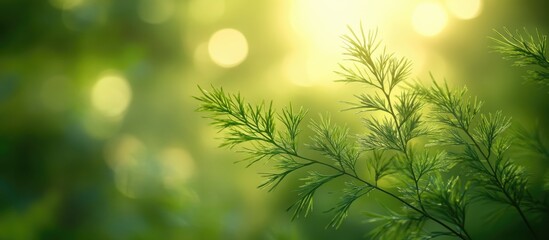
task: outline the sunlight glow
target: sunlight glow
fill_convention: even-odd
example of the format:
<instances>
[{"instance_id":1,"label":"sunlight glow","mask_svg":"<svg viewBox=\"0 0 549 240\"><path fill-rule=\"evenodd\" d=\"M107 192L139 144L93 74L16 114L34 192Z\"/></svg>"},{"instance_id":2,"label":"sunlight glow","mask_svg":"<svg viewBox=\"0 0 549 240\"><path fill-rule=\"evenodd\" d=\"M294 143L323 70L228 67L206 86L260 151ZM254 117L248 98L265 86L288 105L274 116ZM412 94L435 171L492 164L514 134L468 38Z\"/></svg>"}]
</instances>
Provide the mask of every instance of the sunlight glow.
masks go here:
<instances>
[{"instance_id":1,"label":"sunlight glow","mask_svg":"<svg viewBox=\"0 0 549 240\"><path fill-rule=\"evenodd\" d=\"M126 79L120 76L110 74L112 75L107 75L99 79L93 87L91 95L91 99L93 107L97 110L103 115L107 117L112 117L114 118L119 116L125 111L129 104L131 100L132 94L131 89Z\"/></svg>"},{"instance_id":2,"label":"sunlight glow","mask_svg":"<svg viewBox=\"0 0 549 240\"><path fill-rule=\"evenodd\" d=\"M482 8L482 1L480 0L446 0L446 4L451 13L456 17L462 19L466 20L468 19L472 19L480 15Z\"/></svg>"},{"instance_id":3,"label":"sunlight glow","mask_svg":"<svg viewBox=\"0 0 549 240\"><path fill-rule=\"evenodd\" d=\"M298 33L308 34L312 34L315 36L326 36L331 33L341 33L334 35L338 36L341 34L346 32L346 25L357 22L364 16L364 10L371 8L379 8L380 3L375 3L379 1L370 2L362 0L348 0L344 1L336 0L302 0L300 1L295 1L291 18L291 23L292 25Z\"/></svg>"},{"instance_id":4,"label":"sunlight glow","mask_svg":"<svg viewBox=\"0 0 549 240\"><path fill-rule=\"evenodd\" d=\"M283 28L290 26L293 32L289 38L294 39L294 47L279 67L289 76L294 76L288 79L291 83L301 86L334 86L330 83L339 78L334 72L345 57L343 54L344 50L342 45L341 36L349 33L348 26L357 30L361 24L366 31L378 28L383 30L383 36L397 35L401 37L411 34L401 30L402 26L409 23L410 8L415 6L413 1L405 0L384 1L374 0L292 0L288 9L290 11L280 16L290 16L280 22L286 23Z\"/></svg>"},{"instance_id":5,"label":"sunlight glow","mask_svg":"<svg viewBox=\"0 0 549 240\"><path fill-rule=\"evenodd\" d=\"M244 61L247 56L248 52L248 44L246 39L244 35L239 31L235 29L228 28L217 31L213 34L210 39L208 45L208 51L211 58L216 64L222 67L229 68L234 67L238 65Z\"/></svg>"},{"instance_id":6,"label":"sunlight glow","mask_svg":"<svg viewBox=\"0 0 549 240\"><path fill-rule=\"evenodd\" d=\"M412 23L416 31L420 34L426 36L432 36L436 35L442 31L445 27L447 23L447 15L443 7L439 3L435 2L424 2L417 5L413 14L412 19Z\"/></svg>"},{"instance_id":7,"label":"sunlight glow","mask_svg":"<svg viewBox=\"0 0 549 240\"><path fill-rule=\"evenodd\" d=\"M293 2L289 21L296 34L304 40L300 46L296 46L295 52L286 58L282 67L293 83L300 86L311 86L331 82L336 77L333 71L342 53L340 46L341 42L340 36L347 33L347 25L359 23L365 15L364 9L368 9L373 5L380 5L379 1L370 2L362 0L349 0L345 1L333 0L301 0ZM367 16L374 18L372 15Z\"/></svg>"}]
</instances>

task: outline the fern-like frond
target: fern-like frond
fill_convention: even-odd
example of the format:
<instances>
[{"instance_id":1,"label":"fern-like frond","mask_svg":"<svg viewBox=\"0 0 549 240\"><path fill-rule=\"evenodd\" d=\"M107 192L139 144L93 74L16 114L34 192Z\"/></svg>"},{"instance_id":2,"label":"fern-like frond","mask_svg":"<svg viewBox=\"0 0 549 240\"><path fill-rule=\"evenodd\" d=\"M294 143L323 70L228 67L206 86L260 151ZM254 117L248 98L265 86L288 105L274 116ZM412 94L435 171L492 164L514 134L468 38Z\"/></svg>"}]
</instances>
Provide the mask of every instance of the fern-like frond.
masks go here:
<instances>
[{"instance_id":1,"label":"fern-like frond","mask_svg":"<svg viewBox=\"0 0 549 240\"><path fill-rule=\"evenodd\" d=\"M312 211L313 207L313 202L314 196L317 190L322 186L328 182L334 179L343 175L343 173L328 175L322 174L315 171L311 171L307 177L301 178L301 181L304 181L304 184L300 186L298 195L298 199L293 205L288 208L288 210L294 209L292 220L296 218L302 214L306 216Z\"/></svg>"},{"instance_id":2,"label":"fern-like frond","mask_svg":"<svg viewBox=\"0 0 549 240\"><path fill-rule=\"evenodd\" d=\"M372 150L372 158L368 159L369 167L372 174L373 172L374 185L377 185L378 181L384 177L392 174L397 172L397 169L395 165L395 161L394 157L387 157L386 151L380 150Z\"/></svg>"},{"instance_id":3,"label":"fern-like frond","mask_svg":"<svg viewBox=\"0 0 549 240\"><path fill-rule=\"evenodd\" d=\"M403 151L405 147L399 137L398 133L398 129L395 125L393 121L389 117L385 117L380 120L376 118L369 118L365 119L365 125L371 132L364 136L360 140L365 150L392 150Z\"/></svg>"},{"instance_id":4,"label":"fern-like frond","mask_svg":"<svg viewBox=\"0 0 549 240\"><path fill-rule=\"evenodd\" d=\"M387 104L385 96L381 96L377 93L373 93L375 94L365 94L355 95L355 96L358 100L357 104L353 102L349 103L352 107L351 107L347 110L359 110L364 112L371 111L380 111L388 113L389 111L389 107Z\"/></svg>"},{"instance_id":5,"label":"fern-like frond","mask_svg":"<svg viewBox=\"0 0 549 240\"><path fill-rule=\"evenodd\" d=\"M288 105L290 106L282 109L282 113L278 114L278 118L282 123L285 127L285 131L279 131L278 134L281 138L280 141L284 149L291 149L292 153L296 154L298 145L298 134L301 132L300 125L307 112L307 111L301 108L296 112L293 111L292 105Z\"/></svg>"},{"instance_id":6,"label":"fern-like frond","mask_svg":"<svg viewBox=\"0 0 549 240\"><path fill-rule=\"evenodd\" d=\"M492 147L495 143L496 139L506 130L511 126L511 119L502 115L501 111L497 111L495 114L481 115L480 119L472 135L476 141L482 144L485 148L487 152L493 151Z\"/></svg>"},{"instance_id":7,"label":"fern-like frond","mask_svg":"<svg viewBox=\"0 0 549 240\"><path fill-rule=\"evenodd\" d=\"M272 191L291 173L297 170L308 166L314 163L312 162L307 162L303 163L296 161L293 157L289 156L285 156L280 159L274 167L279 171L276 173L266 173L260 174L267 180L258 186L258 188L268 188L268 191Z\"/></svg>"},{"instance_id":8,"label":"fern-like frond","mask_svg":"<svg viewBox=\"0 0 549 240\"><path fill-rule=\"evenodd\" d=\"M423 239L429 235L423 228L428 219L423 215L412 212L405 208L402 213L397 212L386 208L386 213L383 214L367 213L369 223L379 223L379 226L372 230L369 235L369 238L374 239L408 239L412 240Z\"/></svg>"},{"instance_id":9,"label":"fern-like frond","mask_svg":"<svg viewBox=\"0 0 549 240\"><path fill-rule=\"evenodd\" d=\"M348 170L354 172L355 170L355 165L360 156L356 146L349 141L349 137L348 135L349 129L345 127L342 127L332 124L329 117L324 117L321 115L319 121L311 121L309 127L315 134L311 137L312 143L308 145L312 150L318 151L325 156L335 161L338 167L345 171Z\"/></svg>"},{"instance_id":10,"label":"fern-like frond","mask_svg":"<svg viewBox=\"0 0 549 240\"><path fill-rule=\"evenodd\" d=\"M249 161L249 165L264 159L270 159L276 156L285 155L297 155L298 135L300 131L300 125L307 112L301 109L295 113L291 105L287 108L283 108L281 113L276 113L273 107L272 102L268 104L262 103L254 106L245 102L243 98L238 94L226 94L222 88L212 88L211 92L199 87L202 95L196 98L201 104L197 111L208 112L213 125L221 131L226 131L222 145L231 148L246 143L250 143L243 148L242 152L248 153L248 157L245 160ZM277 124L282 124L283 128L277 128Z\"/></svg>"},{"instance_id":11,"label":"fern-like frond","mask_svg":"<svg viewBox=\"0 0 549 240\"><path fill-rule=\"evenodd\" d=\"M439 175L433 175L429 180L430 186L424 195L424 204L430 209L430 213L438 217L459 227L462 232L465 230L466 209L471 202L471 200L468 196L468 186L463 184L458 177L451 177L448 181L444 181Z\"/></svg>"},{"instance_id":12,"label":"fern-like frond","mask_svg":"<svg viewBox=\"0 0 549 240\"><path fill-rule=\"evenodd\" d=\"M477 197L507 204L515 209L533 234L535 234L527 218L524 214L526 200L524 195L530 195L527 191L527 180L522 167L510 160L507 151L511 144L508 138L502 135L511 124L510 118L505 117L499 112L478 117L481 104L466 96L466 89L459 91L450 91L447 85L441 86L434 82L432 87L417 85L412 88L425 99L438 114L434 119L447 128L452 130L446 132L450 137L450 141L444 140L448 142L459 143L462 147L461 151L454 152L452 157L465 163L471 177L475 183Z\"/></svg>"},{"instance_id":13,"label":"fern-like frond","mask_svg":"<svg viewBox=\"0 0 549 240\"><path fill-rule=\"evenodd\" d=\"M478 114L482 105L482 102L467 96L467 88L464 87L460 89L450 90L447 84L441 85L435 81L433 76L431 76L433 85L430 88L418 83L411 87L429 103L434 113L433 119L450 127L462 128L469 130L471 124Z\"/></svg>"},{"instance_id":14,"label":"fern-like frond","mask_svg":"<svg viewBox=\"0 0 549 240\"><path fill-rule=\"evenodd\" d=\"M494 30L497 36L492 38L497 44L493 48L498 52L504 54L504 58L513 60L515 65L519 66L536 65L549 67L549 62L545 56L547 43L547 36L540 34L536 29L536 36L530 34L528 30L524 29L523 33L517 30L513 33L505 27L502 32Z\"/></svg>"},{"instance_id":15,"label":"fern-like frond","mask_svg":"<svg viewBox=\"0 0 549 240\"><path fill-rule=\"evenodd\" d=\"M397 158L399 165L400 172L409 180L414 182L418 182L426 177L428 177L434 174L439 174L447 171L452 168L454 164L448 160L444 152L438 152L437 154L433 154L423 151L417 153L412 150L410 150L405 156L401 156Z\"/></svg>"},{"instance_id":16,"label":"fern-like frond","mask_svg":"<svg viewBox=\"0 0 549 240\"><path fill-rule=\"evenodd\" d=\"M494 50L502 54L504 59L508 59L514 61L514 65L522 67L528 66L536 68L527 70L526 80L543 85L549 86L549 61L546 54L547 44L547 36L541 34L536 30L535 36L525 29L522 33L517 30L514 34L505 27L502 32L495 30L497 36L492 38L495 42Z\"/></svg>"},{"instance_id":17,"label":"fern-like frond","mask_svg":"<svg viewBox=\"0 0 549 240\"><path fill-rule=\"evenodd\" d=\"M239 94L230 95L225 93L222 88L218 89L214 88L209 92L199 87L202 93L201 97L194 97L202 103L197 111L209 112L214 125L220 129L229 131L229 133L224 139L222 146L234 147L236 145L251 141L260 141L268 143L275 140L275 114L272 107L272 103L267 105L263 103L255 106L250 104L246 104Z\"/></svg>"},{"instance_id":18,"label":"fern-like frond","mask_svg":"<svg viewBox=\"0 0 549 240\"><path fill-rule=\"evenodd\" d=\"M341 199L337 204L331 211L335 212L334 216L329 224L330 227L338 228L346 217L351 206L356 200L374 190L375 188L372 186L361 184L357 184L353 182L346 182L346 187L343 192Z\"/></svg>"}]
</instances>

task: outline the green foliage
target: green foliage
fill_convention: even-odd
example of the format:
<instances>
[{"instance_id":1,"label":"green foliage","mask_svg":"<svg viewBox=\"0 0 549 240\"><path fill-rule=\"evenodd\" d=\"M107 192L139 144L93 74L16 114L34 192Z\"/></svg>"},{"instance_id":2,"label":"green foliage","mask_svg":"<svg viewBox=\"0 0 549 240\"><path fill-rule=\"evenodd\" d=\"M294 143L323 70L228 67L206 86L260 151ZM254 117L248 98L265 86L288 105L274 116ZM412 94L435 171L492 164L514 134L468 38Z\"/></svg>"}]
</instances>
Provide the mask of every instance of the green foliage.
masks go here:
<instances>
[{"instance_id":1,"label":"green foliage","mask_svg":"<svg viewBox=\"0 0 549 240\"><path fill-rule=\"evenodd\" d=\"M502 54L504 58L514 61L514 65L522 67L527 66L535 68L527 71L526 80L546 86L549 86L549 61L546 56L547 36L545 35L541 35L536 29L536 35L534 36L524 29L524 33L517 31L513 33L504 27L503 32L495 31L498 37L492 38L497 44L494 48L496 51Z\"/></svg>"},{"instance_id":2,"label":"green foliage","mask_svg":"<svg viewBox=\"0 0 549 240\"><path fill-rule=\"evenodd\" d=\"M345 127L341 127L333 124L331 124L330 118L320 116L320 121L311 121L309 128L315 133L311 138L312 142L308 147L319 152L328 158L333 160L340 169L352 171L356 175L355 169L357 160L361 157L355 144L347 142L349 138L348 133L349 129Z\"/></svg>"},{"instance_id":3,"label":"green foliage","mask_svg":"<svg viewBox=\"0 0 549 240\"><path fill-rule=\"evenodd\" d=\"M482 102L468 96L466 88L452 90L445 84L440 84L434 81L430 87L418 83L404 85L410 74L411 63L408 59L398 57L381 47L375 31L365 34L361 28L359 33L350 29L350 34L343 37L347 52L348 62L340 65L339 77L341 82L360 85L368 89L367 93L359 94L349 109L365 113L363 120L366 133L356 138L348 128L332 123L330 117L320 115L318 120L311 120L307 127L312 131L308 142L301 144L304 139L300 135L306 112L302 109L296 112L290 106L278 112L273 109L272 103L255 105L247 103L237 94L227 94L222 89L213 87L211 92L200 88L202 95L195 98L201 102L199 111L208 112L213 125L226 132L222 146L232 147L241 146L250 164L269 159L275 172L261 174L267 179L259 187L272 191L289 175L301 169L309 169L308 174L300 179L303 183L298 189L297 200L288 210L293 210L293 218L311 213L315 195L322 187L336 179L341 179L344 184L340 193L340 200L331 210L334 216L328 225L336 228L341 225L356 200L375 191L398 202L401 207L386 207L386 213L367 213L369 222L379 222L379 226L369 234L374 239L428 239L443 236L471 239L466 227L469 205L480 199L504 204L513 207L535 237L534 231L526 214L540 212L547 208L533 197L528 188L528 177L523 167L513 161L508 150L511 146L511 136L506 133L512 121L500 112L481 114ZM386 186L380 182L389 175L398 180L394 185ZM457 174L452 170L456 165L465 170L465 174ZM312 150L307 152L301 151L302 146ZM537 147L538 142L527 143ZM532 49L543 49L527 45Z\"/></svg>"},{"instance_id":4,"label":"green foliage","mask_svg":"<svg viewBox=\"0 0 549 240\"><path fill-rule=\"evenodd\" d=\"M506 117L499 111L494 114L480 114L481 103L466 96L467 90L451 91L447 85L442 86L433 81L433 86L429 87L419 84L413 86L417 93L429 103L434 113L433 121L441 124L440 138L435 138L434 144L444 146L453 145L461 146L460 150L450 152L457 162L465 164L469 177L476 187L477 191L474 191L474 196L487 200L502 203L513 207L533 234L535 234L528 219L525 215L526 210L539 209L533 199L527 189L528 179L522 167L511 160L507 151L511 145L510 139L502 134L511 126L511 119Z\"/></svg>"},{"instance_id":5,"label":"green foliage","mask_svg":"<svg viewBox=\"0 0 549 240\"><path fill-rule=\"evenodd\" d=\"M267 105L263 103L257 106L253 106L244 102L240 95L233 95L227 94L221 89L214 89L211 93L201 88L200 89L203 95L195 98L203 103L198 111L206 111L211 113L212 124L222 130L227 130L222 147L225 146L232 148L237 145L248 142L253 142L252 146L244 149L250 156L247 160L252 164L265 158L269 159L275 156L282 155L296 155L297 151L297 136L299 133L299 125L305 116L306 112L301 109L295 114L291 106L282 110L280 114L275 113L271 103ZM284 126L284 130L276 130L277 118Z\"/></svg>"},{"instance_id":6,"label":"green foliage","mask_svg":"<svg viewBox=\"0 0 549 240\"><path fill-rule=\"evenodd\" d=\"M427 239L435 237L440 234L436 232L430 233L430 236L421 230L425 227L426 218L425 216L412 211L410 212L406 210L402 213L395 212L388 209L386 214L375 214L371 213L367 214L369 218L368 221L372 223L379 223L379 226L374 229L369 235L371 239Z\"/></svg>"},{"instance_id":7,"label":"green foliage","mask_svg":"<svg viewBox=\"0 0 549 240\"><path fill-rule=\"evenodd\" d=\"M549 86L549 62L546 51L547 43L547 36L541 34L536 30L535 36L530 34L525 28L523 34L517 30L514 34L504 27L504 33L496 32L498 37L492 39L498 44L493 48L504 56L502 58L513 60L515 65L521 67L529 67L525 80L545 86ZM528 158L537 158L547 162L549 159L549 150L546 146L541 135L539 125L533 129L528 129L519 125L514 133L516 146L524 153L523 157ZM547 171L543 180L544 187L545 202L540 202L532 198L529 192L526 196L530 199L525 204L535 211L549 212L549 193L546 192L549 190L549 173ZM516 169L517 172L523 171Z\"/></svg>"}]
</instances>

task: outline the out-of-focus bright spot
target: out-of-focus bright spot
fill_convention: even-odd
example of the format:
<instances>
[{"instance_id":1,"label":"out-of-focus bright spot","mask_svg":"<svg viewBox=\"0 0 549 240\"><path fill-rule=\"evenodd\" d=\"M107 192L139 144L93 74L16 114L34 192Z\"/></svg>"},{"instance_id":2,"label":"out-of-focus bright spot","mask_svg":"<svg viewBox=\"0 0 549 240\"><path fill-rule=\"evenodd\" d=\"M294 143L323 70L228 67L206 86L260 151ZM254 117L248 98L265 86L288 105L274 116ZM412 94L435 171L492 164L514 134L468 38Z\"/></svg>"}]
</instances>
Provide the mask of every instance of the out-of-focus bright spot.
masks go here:
<instances>
[{"instance_id":1,"label":"out-of-focus bright spot","mask_svg":"<svg viewBox=\"0 0 549 240\"><path fill-rule=\"evenodd\" d=\"M145 154L145 147L141 141L133 136L129 135L124 135L112 143L108 147L106 160L108 165L113 171L115 175L115 185L119 191L128 197L136 197L136 191L134 181L138 180L131 177L137 177L132 172L137 167L139 158L143 158Z\"/></svg>"},{"instance_id":2,"label":"out-of-focus bright spot","mask_svg":"<svg viewBox=\"0 0 549 240\"><path fill-rule=\"evenodd\" d=\"M98 80L93 87L91 95L92 104L95 109L105 116L115 118L121 115L125 111L129 104L131 100L132 94L131 89L127 81L123 77L116 75L106 75Z\"/></svg>"},{"instance_id":3,"label":"out-of-focus bright spot","mask_svg":"<svg viewBox=\"0 0 549 240\"><path fill-rule=\"evenodd\" d=\"M202 23L211 23L216 21L222 17L225 11L225 0L193 0L189 3L188 8L189 14L193 20Z\"/></svg>"},{"instance_id":4,"label":"out-of-focus bright spot","mask_svg":"<svg viewBox=\"0 0 549 240\"><path fill-rule=\"evenodd\" d=\"M68 10L78 6L78 5L82 4L85 0L50 0L50 3L55 7L62 9Z\"/></svg>"},{"instance_id":5,"label":"out-of-focus bright spot","mask_svg":"<svg viewBox=\"0 0 549 240\"><path fill-rule=\"evenodd\" d=\"M447 23L447 15L444 9L439 3L435 2L425 2L418 4L414 11L412 18L412 23L416 31L422 35L427 36L433 36L441 32L445 27Z\"/></svg>"},{"instance_id":6,"label":"out-of-focus bright spot","mask_svg":"<svg viewBox=\"0 0 549 240\"><path fill-rule=\"evenodd\" d=\"M70 101L68 92L71 88L68 83L67 79L61 76L57 76L59 77L54 77L45 81L43 84L40 95L40 99L42 104L49 110L56 112L60 112L66 109Z\"/></svg>"},{"instance_id":7,"label":"out-of-focus bright spot","mask_svg":"<svg viewBox=\"0 0 549 240\"><path fill-rule=\"evenodd\" d=\"M246 39L244 35L239 31L231 28L226 28L218 31L213 34L210 39L208 45L208 51L211 58L217 65L227 68L234 67L240 64L247 57L248 51L248 44Z\"/></svg>"},{"instance_id":8,"label":"out-of-focus bright spot","mask_svg":"<svg viewBox=\"0 0 549 240\"><path fill-rule=\"evenodd\" d=\"M191 178L194 172L195 168L193 160L190 154L186 151L182 149L178 148L166 148L161 152L160 159L162 172L161 172L164 185L168 188L175 188L182 185Z\"/></svg>"},{"instance_id":9,"label":"out-of-focus bright spot","mask_svg":"<svg viewBox=\"0 0 549 240\"><path fill-rule=\"evenodd\" d=\"M164 22L170 18L173 14L174 4L173 0L141 0L139 4L138 13L142 20L148 23L154 24L158 24Z\"/></svg>"},{"instance_id":10,"label":"out-of-focus bright spot","mask_svg":"<svg viewBox=\"0 0 549 240\"><path fill-rule=\"evenodd\" d=\"M476 17L481 13L482 7L482 1L480 0L446 0L446 4L450 12L456 17L462 19L472 19Z\"/></svg>"}]
</instances>

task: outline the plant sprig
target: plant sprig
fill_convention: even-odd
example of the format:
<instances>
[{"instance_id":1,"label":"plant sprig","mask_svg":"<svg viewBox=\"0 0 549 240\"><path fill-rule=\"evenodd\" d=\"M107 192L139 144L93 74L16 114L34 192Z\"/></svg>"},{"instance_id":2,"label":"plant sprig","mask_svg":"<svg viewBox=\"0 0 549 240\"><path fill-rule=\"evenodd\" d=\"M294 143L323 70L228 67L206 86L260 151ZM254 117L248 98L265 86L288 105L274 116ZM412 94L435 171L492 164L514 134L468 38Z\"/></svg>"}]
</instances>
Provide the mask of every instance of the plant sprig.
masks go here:
<instances>
[{"instance_id":1,"label":"plant sprig","mask_svg":"<svg viewBox=\"0 0 549 240\"><path fill-rule=\"evenodd\" d=\"M481 102L467 97L467 89L452 90L446 85L440 85L433 78L433 83L430 88L419 83L413 86L416 92L429 103L434 113L433 120L443 125L440 138L436 138L433 143L444 146L450 145L461 146L461 150L452 152L453 157L456 161L465 164L476 187L476 196L488 200L505 204L514 208L535 238L536 234L524 212L536 204L527 189L528 179L523 168L511 160L507 151L511 145L510 139L504 134L511 124L511 119L505 116L499 111L494 114L480 114Z\"/></svg>"},{"instance_id":2,"label":"plant sprig","mask_svg":"<svg viewBox=\"0 0 549 240\"><path fill-rule=\"evenodd\" d=\"M523 33L517 30L514 34L505 27L502 32L495 30L497 36L492 38L495 43L494 50L502 54L504 59L508 59L514 61L514 66L525 67L534 67L528 70L525 79L532 82L546 86L549 86L549 61L546 54L547 40L547 36L541 34L536 30L535 36L530 33L527 29L524 29Z\"/></svg>"},{"instance_id":3,"label":"plant sprig","mask_svg":"<svg viewBox=\"0 0 549 240\"><path fill-rule=\"evenodd\" d=\"M417 232L418 236L431 237L448 234L463 239L470 239L465 229L465 211L455 211L466 207L468 201L463 194L449 195L442 190L442 186L461 184L457 178L444 179L441 174L451 168L451 164L445 164L446 155L442 152L431 154L418 143L413 145L414 140L427 136L431 130L425 125L421 112L423 104L414 92L401 89L397 95L397 90L410 74L411 62L404 58L398 58L384 49L380 52L376 32L370 32L367 38L362 29L358 34L351 29L351 34L344 38L352 68L341 64L342 81L350 83L357 82L376 89L375 95L365 94L357 96L358 100L352 107L361 111L380 111L386 113L384 117L365 117L365 124L369 132L358 140L361 145L355 145L347 128L333 124L329 117L323 116L308 125L314 134L310 137L311 143L303 145L319 153L324 159L303 155L299 149L300 125L305 116L305 111L294 112L291 107L283 109L281 113L274 111L271 103L255 105L247 104L238 94L232 95L214 87L212 92L199 88L203 95L195 98L201 102L200 111L209 112L214 125L228 133L222 145L230 148L244 144L243 151L249 155L248 159L250 165L261 160L272 159L276 172L262 174L267 180L259 187L273 190L290 174L313 165L321 166L324 171L312 170L302 179L297 201L289 208L294 210L293 218L308 214L313 208L315 193L327 183L345 176L345 185L340 202L332 209L334 216L328 226L338 227L346 217L351 206L357 199L374 191L380 192L403 204L404 209L388 210L392 216L407 220L405 224L401 221L390 229L385 236L393 236L397 233ZM394 190L378 185L381 179L397 172L406 176ZM436 231L417 230L430 220L441 227ZM357 161L365 161L370 176L363 176L365 171L357 171ZM382 238L383 232L373 233ZM411 225L412 219L421 221Z\"/></svg>"},{"instance_id":4,"label":"plant sprig","mask_svg":"<svg viewBox=\"0 0 549 240\"><path fill-rule=\"evenodd\" d=\"M295 111L291 105L279 111L274 110L272 102L253 105L243 100L239 94L225 93L222 88L212 87L211 92L199 87L201 95L196 98L201 104L198 110L208 113L213 125L226 133L221 146L232 148L237 147L247 155L248 166L260 161L271 162L273 172L261 173L266 180L258 186L273 191L290 175L306 172L301 178L296 201L287 209L293 211L292 219L308 215L313 209L316 193L329 183L343 181L340 199L331 209L333 216L327 226L340 227L356 200L376 192L395 200L401 207L386 207L385 213L368 213L368 221L381 223L369 235L376 239L428 239L443 236L449 236L461 239L471 239L466 227L469 206L479 198L513 207L535 239L536 234L527 214L544 212L549 209L543 202L536 200L528 190L528 177L523 167L514 162L509 151L513 137L506 133L512 122L500 112L481 114L482 102L469 96L466 88L452 89L435 81L430 87L419 83L403 86L410 75L411 62L405 58L399 58L382 47L375 30L365 33L362 28L357 32L349 28L350 34L344 36L347 61L339 65L340 82L360 85L367 89L364 93L356 95L356 99L347 110L354 110L364 114L364 134L351 134L349 128L334 124L328 115L322 115L308 124L311 135L305 138L301 135L307 111L302 108ZM501 34L498 50L515 59L517 65L536 65L549 69L545 55L545 36L535 39L510 34L506 29L507 37ZM543 154L541 139L535 139L524 143ZM460 175L451 170L458 164L468 172ZM383 180L390 176L397 181L389 186ZM304 153L303 147L313 151Z\"/></svg>"}]
</instances>

